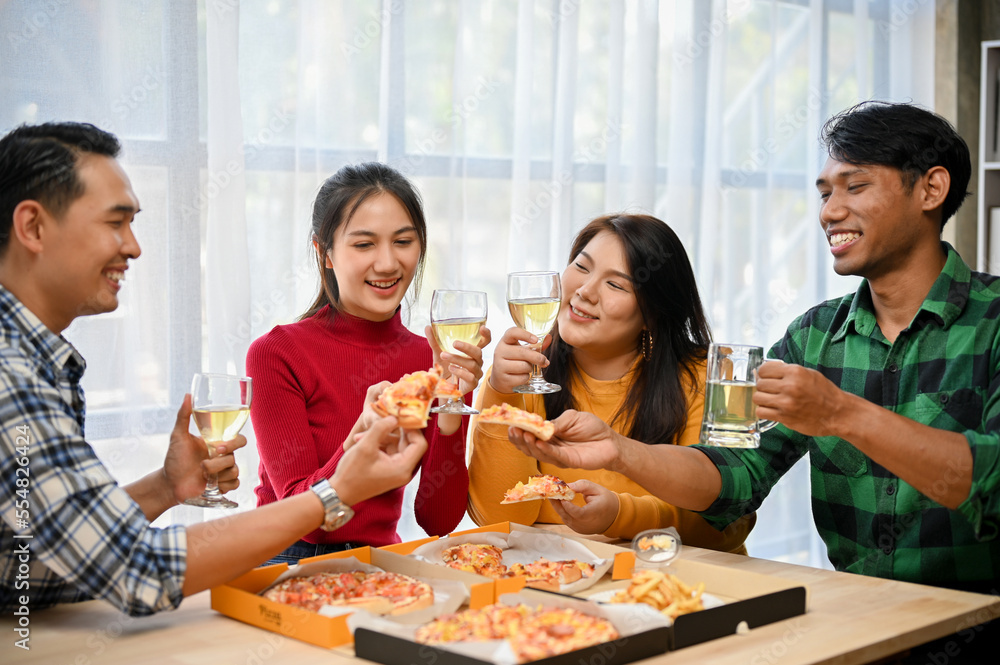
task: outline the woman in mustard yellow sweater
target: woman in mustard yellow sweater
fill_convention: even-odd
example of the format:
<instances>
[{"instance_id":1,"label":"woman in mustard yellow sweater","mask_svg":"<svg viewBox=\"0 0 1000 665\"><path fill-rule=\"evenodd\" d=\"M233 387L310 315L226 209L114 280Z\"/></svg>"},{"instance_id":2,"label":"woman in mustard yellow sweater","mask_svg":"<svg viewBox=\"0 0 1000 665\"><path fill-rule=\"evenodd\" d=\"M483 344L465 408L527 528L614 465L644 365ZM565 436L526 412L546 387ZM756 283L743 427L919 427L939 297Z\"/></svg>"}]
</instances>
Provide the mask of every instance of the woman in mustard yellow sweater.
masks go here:
<instances>
[{"instance_id":1,"label":"woman in mustard yellow sweater","mask_svg":"<svg viewBox=\"0 0 1000 665\"><path fill-rule=\"evenodd\" d=\"M650 216L619 214L596 218L576 236L562 280L563 301L551 341L543 355L519 343L538 341L528 332L514 327L505 332L494 352L494 363L482 384L477 400L478 409L505 402L552 419L570 408L594 413L620 433L656 445L690 445L698 442L704 399L705 358L710 336L690 262L678 237L664 222ZM686 544L746 554L743 543L756 519L753 514L718 532L700 516L661 501L621 474L606 470L563 469L544 464L517 451L507 439L507 427L481 423L473 417L468 512L478 525L510 520L521 524L562 523L579 532L628 539L644 529L675 526ZM549 473L564 479L580 495L575 502L545 501L500 505L506 490L538 473ZM562 385L563 391L545 395L514 394L513 387L527 382L532 362L545 367L545 380Z\"/></svg>"}]
</instances>

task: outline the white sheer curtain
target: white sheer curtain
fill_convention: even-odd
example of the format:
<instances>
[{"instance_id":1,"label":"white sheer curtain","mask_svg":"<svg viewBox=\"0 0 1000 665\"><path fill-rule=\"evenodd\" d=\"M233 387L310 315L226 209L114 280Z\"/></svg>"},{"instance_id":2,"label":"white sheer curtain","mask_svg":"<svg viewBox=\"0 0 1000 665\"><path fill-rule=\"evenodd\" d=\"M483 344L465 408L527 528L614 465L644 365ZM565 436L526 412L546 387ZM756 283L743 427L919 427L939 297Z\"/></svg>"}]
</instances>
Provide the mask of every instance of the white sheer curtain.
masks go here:
<instances>
[{"instance_id":1,"label":"white sheer curtain","mask_svg":"<svg viewBox=\"0 0 1000 665\"><path fill-rule=\"evenodd\" d=\"M408 311L411 328L422 332L432 288L456 285L488 291L495 337L511 324L503 299L505 274L512 269L562 268L574 232L595 215L622 209L649 212L671 223L689 249L716 338L770 345L793 317L819 301L852 290L857 282L834 276L819 232L813 180L823 159L816 138L824 118L864 98L913 100L933 109L934 3L897 0L443 0L432 2L397 0L142 0L131 2L10 2L0 5L0 131L24 122L64 119L91 121L118 133L126 145L123 159L143 206L138 229L145 254L130 272L118 313L79 321L67 334L88 358L89 437L120 478L130 479L160 462L179 399L199 367L242 371L245 348L254 338L303 311L318 288L308 243L311 202L319 182L347 162L384 159L411 176L424 196L431 238L423 289ZM748 546L754 554L822 566L826 556L810 522L806 467L799 465L766 502ZM252 507L257 461L251 444L240 456L244 487L234 494L244 507ZM163 521L201 519L201 509L177 509ZM410 518L404 516L403 537L421 535Z\"/></svg>"}]
</instances>

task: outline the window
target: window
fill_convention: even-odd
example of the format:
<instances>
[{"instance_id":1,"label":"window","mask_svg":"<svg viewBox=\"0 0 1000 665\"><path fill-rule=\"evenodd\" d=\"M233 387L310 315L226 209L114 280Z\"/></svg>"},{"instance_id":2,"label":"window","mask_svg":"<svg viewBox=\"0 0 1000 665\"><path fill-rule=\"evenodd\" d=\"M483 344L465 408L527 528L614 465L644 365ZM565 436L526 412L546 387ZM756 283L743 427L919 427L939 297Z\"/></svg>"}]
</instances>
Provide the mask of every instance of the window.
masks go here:
<instances>
[{"instance_id":1,"label":"window","mask_svg":"<svg viewBox=\"0 0 1000 665\"><path fill-rule=\"evenodd\" d=\"M118 313L79 320L66 334L88 358L88 435L102 450L122 453L114 471L134 478L162 458L162 435L171 429L182 394L219 339L239 369L249 341L304 311L318 287L308 241L311 201L320 182L344 163L382 158L412 177L425 199L430 241L423 293L411 310L410 326L422 332L433 288L458 285L488 291L494 337L511 325L503 298L505 274L512 269L563 268L574 232L595 215L615 209L645 210L671 223L689 249L716 338L770 345L794 316L820 301L853 289L856 282L835 277L816 226L817 199L811 182L823 160L816 138L823 119L863 98L912 99L933 107L926 45L933 39L933 4L888 0L640 0L593 2L570 0L473 1L159 0L81 5L56 0L48 3L12 2L0 7L3 106L0 127L52 119L88 120L118 133L125 146L123 161L144 207L136 229L145 254L130 271ZM804 499L809 488L799 468L764 507L751 547L756 554L821 563ZM242 132L242 156L217 143L207 121L210 107ZM242 505L252 507L256 461L250 445L243 459ZM212 41L207 24L237 19L239 43ZM237 155L232 169L209 168L214 149ZM205 268L235 257L244 268L215 276ZM246 188L232 208L220 204L234 186Z\"/></svg>"}]
</instances>

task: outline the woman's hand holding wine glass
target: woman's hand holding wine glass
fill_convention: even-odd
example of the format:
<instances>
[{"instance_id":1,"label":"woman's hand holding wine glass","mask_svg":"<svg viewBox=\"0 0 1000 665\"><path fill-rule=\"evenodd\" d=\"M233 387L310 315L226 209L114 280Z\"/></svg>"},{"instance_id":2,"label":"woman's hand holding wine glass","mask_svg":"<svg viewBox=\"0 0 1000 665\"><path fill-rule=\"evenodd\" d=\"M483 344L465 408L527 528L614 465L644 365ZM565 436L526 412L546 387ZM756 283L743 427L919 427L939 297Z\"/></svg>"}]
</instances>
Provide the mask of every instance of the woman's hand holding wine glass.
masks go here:
<instances>
[{"instance_id":1,"label":"woman's hand holding wine glass","mask_svg":"<svg viewBox=\"0 0 1000 665\"><path fill-rule=\"evenodd\" d=\"M536 337L538 341L534 344L529 345L534 351L540 351L543 339L551 330L558 316L561 304L561 275L557 272L516 272L508 274L507 299L510 312L516 325ZM541 394L556 392L562 387L544 380L540 366L533 363L529 382L514 387L513 391L518 393Z\"/></svg>"},{"instance_id":2,"label":"woman's hand holding wine glass","mask_svg":"<svg viewBox=\"0 0 1000 665\"><path fill-rule=\"evenodd\" d=\"M454 367L462 367L461 363L468 365L467 359L472 361L472 369L467 367L462 368L472 374L472 380L463 379L456 373L452 378L463 394L475 388L482 376L482 349L491 339L489 331L485 326L488 307L486 293L477 291L445 290L434 290L431 304L431 327L436 355L445 353L456 357L443 367L447 375ZM470 415L480 412L467 406L457 397L444 404L433 408L431 412ZM456 343L467 345L464 351Z\"/></svg>"}]
</instances>

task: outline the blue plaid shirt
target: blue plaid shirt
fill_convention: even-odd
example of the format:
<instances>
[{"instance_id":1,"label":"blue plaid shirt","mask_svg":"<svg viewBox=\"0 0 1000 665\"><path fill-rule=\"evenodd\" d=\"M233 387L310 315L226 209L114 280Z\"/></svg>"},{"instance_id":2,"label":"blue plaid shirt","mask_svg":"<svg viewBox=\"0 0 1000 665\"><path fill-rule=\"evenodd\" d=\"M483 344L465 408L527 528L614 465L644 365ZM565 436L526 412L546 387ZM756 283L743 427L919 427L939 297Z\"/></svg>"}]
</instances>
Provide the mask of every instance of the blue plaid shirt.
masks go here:
<instances>
[{"instance_id":1,"label":"blue plaid shirt","mask_svg":"<svg viewBox=\"0 0 1000 665\"><path fill-rule=\"evenodd\" d=\"M181 600L186 563L186 537L184 527L152 528L137 503L116 483L84 438L85 402L80 382L86 362L64 338L52 332L7 290L0 285L0 517L0 611L5 614L23 605L34 608L94 598L103 598L134 617L177 607Z\"/></svg>"}]
</instances>

